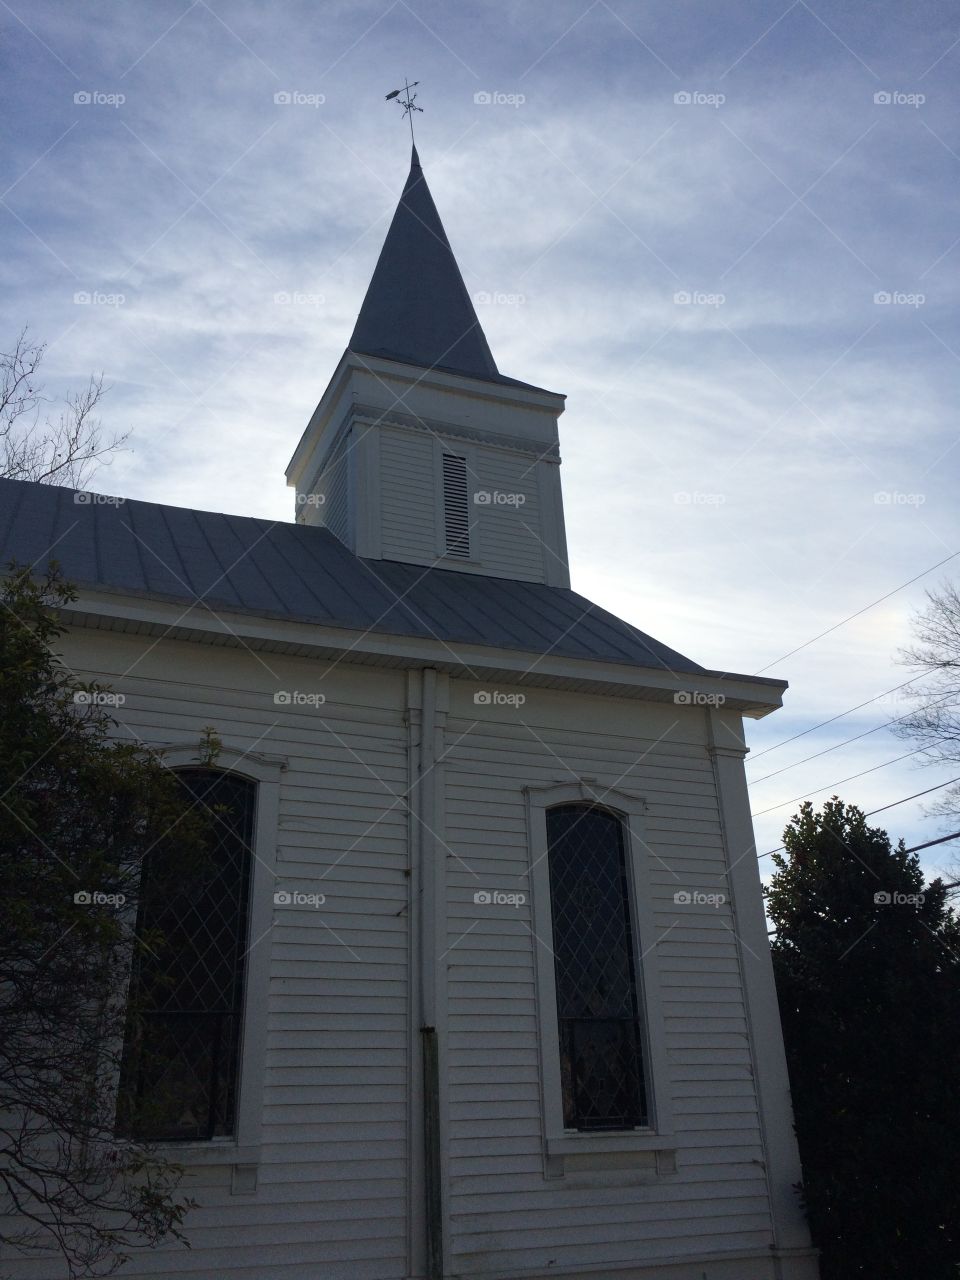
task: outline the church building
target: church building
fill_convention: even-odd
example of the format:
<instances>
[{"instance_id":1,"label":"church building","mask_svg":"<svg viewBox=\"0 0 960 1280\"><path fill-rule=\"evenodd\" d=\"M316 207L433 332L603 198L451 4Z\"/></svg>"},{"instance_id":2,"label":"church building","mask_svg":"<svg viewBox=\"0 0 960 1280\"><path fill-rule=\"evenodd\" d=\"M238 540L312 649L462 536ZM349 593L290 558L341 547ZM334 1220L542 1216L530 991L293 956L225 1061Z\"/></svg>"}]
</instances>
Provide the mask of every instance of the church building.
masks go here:
<instances>
[{"instance_id":1,"label":"church building","mask_svg":"<svg viewBox=\"0 0 960 1280\"><path fill-rule=\"evenodd\" d=\"M744 721L780 707L784 682L706 668L578 595L570 586L560 475L561 394L502 375L490 351L414 150L410 172L352 335L285 473L295 496L290 523L112 498L27 482L0 480L0 554L42 572L52 559L78 590L57 649L71 670L116 692L116 735L157 749L202 803L230 812L222 875L207 900L181 903L182 965L150 1030L152 1052L130 1077L151 1118L147 1134L186 1168L188 1250L177 1244L135 1252L120 1276L207 1280L816 1280L818 1273L797 1190L801 1176L744 770ZM63 1265L53 1257L3 1257L0 1271L11 1280L60 1280ZM223 746L212 762L202 743L209 725Z\"/></svg>"}]
</instances>

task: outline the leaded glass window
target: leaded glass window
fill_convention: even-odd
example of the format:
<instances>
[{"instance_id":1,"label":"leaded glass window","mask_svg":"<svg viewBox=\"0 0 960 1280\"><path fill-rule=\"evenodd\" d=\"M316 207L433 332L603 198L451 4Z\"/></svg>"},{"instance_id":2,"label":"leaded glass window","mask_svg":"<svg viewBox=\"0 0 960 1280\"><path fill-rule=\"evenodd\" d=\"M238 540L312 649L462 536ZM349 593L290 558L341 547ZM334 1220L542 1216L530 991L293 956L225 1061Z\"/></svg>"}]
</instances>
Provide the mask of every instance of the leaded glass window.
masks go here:
<instances>
[{"instance_id":1,"label":"leaded glass window","mask_svg":"<svg viewBox=\"0 0 960 1280\"><path fill-rule=\"evenodd\" d=\"M635 955L623 824L617 816L592 804L564 804L547 810L546 817L562 1085L564 1127L581 1130L625 1129L646 1125L647 1119Z\"/></svg>"},{"instance_id":2,"label":"leaded glass window","mask_svg":"<svg viewBox=\"0 0 960 1280\"><path fill-rule=\"evenodd\" d=\"M159 843L144 862L137 922L138 937L150 942L140 950L131 981L131 1017L125 1046L120 1105L120 1129L140 1137L167 1140L207 1139L232 1135L235 1127L256 784L244 777L211 769L178 770L179 780L210 819L208 846L194 873L172 872L169 845Z\"/></svg>"}]
</instances>

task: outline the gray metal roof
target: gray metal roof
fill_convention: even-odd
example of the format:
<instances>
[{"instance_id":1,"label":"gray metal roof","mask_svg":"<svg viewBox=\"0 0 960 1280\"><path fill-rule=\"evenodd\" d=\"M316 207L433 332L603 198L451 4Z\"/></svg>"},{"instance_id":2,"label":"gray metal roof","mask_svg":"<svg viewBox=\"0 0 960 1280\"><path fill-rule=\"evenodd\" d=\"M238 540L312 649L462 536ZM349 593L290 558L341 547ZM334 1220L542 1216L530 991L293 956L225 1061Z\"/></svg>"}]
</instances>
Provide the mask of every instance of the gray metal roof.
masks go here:
<instances>
[{"instance_id":1,"label":"gray metal roof","mask_svg":"<svg viewBox=\"0 0 960 1280\"><path fill-rule=\"evenodd\" d=\"M349 343L349 349L360 354L380 356L431 368L439 368L488 380L505 381L499 373L426 182L414 146L409 174L389 229Z\"/></svg>"},{"instance_id":2,"label":"gray metal roof","mask_svg":"<svg viewBox=\"0 0 960 1280\"><path fill-rule=\"evenodd\" d=\"M694 673L704 668L568 589L394 562L359 559L326 529L130 500L96 501L96 496L54 486L0 478L0 561L32 565L41 574L50 560L57 560L65 577L79 587L193 605L200 602L212 609L382 634L437 639L452 645L466 644Z\"/></svg>"}]
</instances>

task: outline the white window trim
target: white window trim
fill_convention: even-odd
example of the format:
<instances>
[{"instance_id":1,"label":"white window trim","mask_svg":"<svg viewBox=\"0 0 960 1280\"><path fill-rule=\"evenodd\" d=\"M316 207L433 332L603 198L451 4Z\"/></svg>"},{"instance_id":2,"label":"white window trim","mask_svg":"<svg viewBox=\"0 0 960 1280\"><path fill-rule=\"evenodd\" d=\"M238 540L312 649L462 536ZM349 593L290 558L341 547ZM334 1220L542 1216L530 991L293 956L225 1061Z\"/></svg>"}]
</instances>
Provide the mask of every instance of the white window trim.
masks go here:
<instances>
[{"instance_id":1,"label":"white window trim","mask_svg":"<svg viewBox=\"0 0 960 1280\"><path fill-rule=\"evenodd\" d=\"M204 1165L256 1166L260 1162L264 1080L265 1081L270 950L268 938L273 922L273 896L276 874L280 776L288 764L284 758L270 757L223 745L209 767L243 776L257 783L252 865L249 892L246 963L238 1084L236 1130L233 1136L197 1141L155 1143L168 1158L189 1167ZM161 746L164 765L172 769L204 767L205 763L194 746ZM242 1186L242 1190L255 1190L255 1176L251 1185Z\"/></svg>"},{"instance_id":2,"label":"white window trim","mask_svg":"<svg viewBox=\"0 0 960 1280\"><path fill-rule=\"evenodd\" d=\"M531 862L530 876L540 1048L543 1130L546 1156L660 1150L672 1146L673 1122L669 1088L669 1076L649 872L650 857L642 820L648 806L643 798L614 788L606 789L583 782L542 788L525 787ZM649 1124L643 1128L604 1132L580 1132L563 1127L560 1053L550 896L546 809L565 803L593 803L617 815L624 825L637 989L640 1010Z\"/></svg>"},{"instance_id":3,"label":"white window trim","mask_svg":"<svg viewBox=\"0 0 960 1280\"><path fill-rule=\"evenodd\" d=\"M482 559L480 546L481 524L478 507L474 501L474 495L480 488L477 466L477 451L475 445L445 440L434 436L434 469L436 554L443 567L447 565L479 565ZM446 536L444 514L443 454L449 454L466 459L469 543L469 555L465 557L449 555L446 548Z\"/></svg>"}]
</instances>

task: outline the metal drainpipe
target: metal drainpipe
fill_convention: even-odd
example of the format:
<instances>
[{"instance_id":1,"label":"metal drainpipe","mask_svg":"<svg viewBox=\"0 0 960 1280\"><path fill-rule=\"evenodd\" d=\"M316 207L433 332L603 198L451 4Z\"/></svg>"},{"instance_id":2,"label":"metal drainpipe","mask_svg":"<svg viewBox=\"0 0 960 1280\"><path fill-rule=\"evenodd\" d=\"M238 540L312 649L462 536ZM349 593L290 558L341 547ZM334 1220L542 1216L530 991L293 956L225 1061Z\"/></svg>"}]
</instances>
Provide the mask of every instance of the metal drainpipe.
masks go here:
<instances>
[{"instance_id":1,"label":"metal drainpipe","mask_svg":"<svg viewBox=\"0 0 960 1280\"><path fill-rule=\"evenodd\" d=\"M433 831L436 820L436 695L437 673L433 668L424 668L422 674L422 699L418 823L422 885L419 979L421 994L421 1049L422 1057L425 1227L427 1280L443 1280L442 1180L439 1095L439 1052L436 1025L437 1000L436 976L438 904L437 848Z\"/></svg>"}]
</instances>

